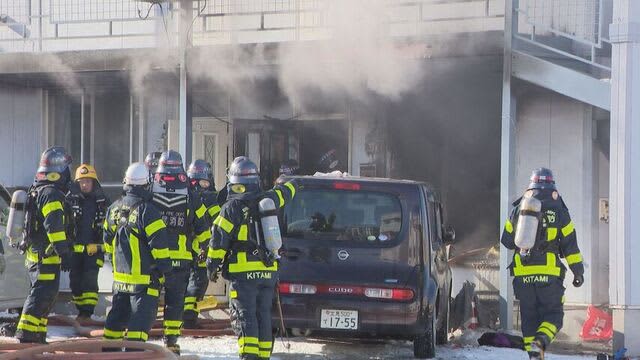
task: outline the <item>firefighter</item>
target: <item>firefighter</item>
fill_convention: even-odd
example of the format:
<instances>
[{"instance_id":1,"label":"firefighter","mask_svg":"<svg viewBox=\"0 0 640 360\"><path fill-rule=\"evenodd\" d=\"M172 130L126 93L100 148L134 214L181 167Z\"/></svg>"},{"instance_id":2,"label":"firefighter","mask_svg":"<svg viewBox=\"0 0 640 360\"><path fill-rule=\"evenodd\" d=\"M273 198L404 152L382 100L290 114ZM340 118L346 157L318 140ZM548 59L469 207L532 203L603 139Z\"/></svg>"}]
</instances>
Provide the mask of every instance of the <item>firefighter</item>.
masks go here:
<instances>
[{"instance_id":1,"label":"firefighter","mask_svg":"<svg viewBox=\"0 0 640 360\"><path fill-rule=\"evenodd\" d=\"M105 251L113 264L113 287L114 293L111 310L105 322L104 335L106 339L117 340L125 339L135 341L146 341L157 312L160 288L166 274L172 270L168 246L168 233L161 214L152 202L148 171L143 163L133 163L127 169L124 180L125 195L109 207L104 224L104 232L103 236Z\"/></svg>"},{"instance_id":2,"label":"firefighter","mask_svg":"<svg viewBox=\"0 0 640 360\"><path fill-rule=\"evenodd\" d=\"M258 169L252 161L245 157L239 157L234 160L228 172L228 198L214 224L212 238L209 245L207 265L210 281L216 281L220 266L223 277L230 281L230 304L234 330L238 337L239 353L240 359L270 359L273 344L272 339L271 314L272 301L277 280L278 262L266 256L265 247L258 241L255 224L258 218L257 211L258 203L261 199L268 198L272 199L277 210L293 198L296 192L296 186L292 181L282 185L276 185L274 189L266 192L261 191Z\"/></svg>"},{"instance_id":3,"label":"firefighter","mask_svg":"<svg viewBox=\"0 0 640 360\"><path fill-rule=\"evenodd\" d=\"M153 200L161 213L169 231L169 250L173 268L166 276L165 288L164 329L164 340L166 347L174 353L179 354L180 348L177 342L183 326L183 317L185 296L189 279L189 274L194 261L200 253L200 244L211 237L211 232L207 224L205 217L207 210L197 196L190 196L188 186L187 175L184 170L181 154L172 150L162 153L154 178L153 191Z\"/></svg>"},{"instance_id":4,"label":"firefighter","mask_svg":"<svg viewBox=\"0 0 640 360\"><path fill-rule=\"evenodd\" d=\"M111 204L103 191L98 180L97 174L93 166L83 163L75 172L75 182L79 191L70 193L67 197L73 212L75 232L73 250L73 264L70 273L70 285L73 296L72 300L79 312L78 320L90 319L98 300L98 273L104 262L102 247L102 226L104 222L107 208Z\"/></svg>"},{"instance_id":5,"label":"firefighter","mask_svg":"<svg viewBox=\"0 0 640 360\"><path fill-rule=\"evenodd\" d=\"M284 161L281 165L279 169L279 176L289 176L298 175L300 169L299 165L297 161L293 159L289 159L289 160Z\"/></svg>"},{"instance_id":6,"label":"firefighter","mask_svg":"<svg viewBox=\"0 0 640 360\"><path fill-rule=\"evenodd\" d=\"M46 339L48 316L58 294L60 278L60 271L69 271L72 259L71 243L67 236L66 222L68 210L65 204L65 197L71 177L69 167L72 160L64 148L56 146L43 151L33 186L29 190L29 198L27 206L27 219L25 239L20 247L26 251L25 265L28 269L31 286L29 294L24 305L15 336L22 343L46 343Z\"/></svg>"},{"instance_id":7,"label":"firefighter","mask_svg":"<svg viewBox=\"0 0 640 360\"><path fill-rule=\"evenodd\" d=\"M160 157L162 153L163 152L159 152L155 151L157 152L150 152L150 153L146 155L144 163L147 168L149 172L150 180L150 182L153 182L153 178L157 169Z\"/></svg>"},{"instance_id":8,"label":"firefighter","mask_svg":"<svg viewBox=\"0 0 640 360\"><path fill-rule=\"evenodd\" d=\"M519 299L524 343L530 359L543 359L545 350L554 339L563 324L564 280L566 269L560 258L565 258L573 274L573 286L580 287L584 281L584 269L582 257L577 243L576 232L567 207L557 190L551 169L540 168L533 171L530 183L524 195L513 204L514 208L506 224L500 242L508 249L516 250L510 268L511 274L514 278L513 282L515 298Z\"/></svg>"},{"instance_id":9,"label":"firefighter","mask_svg":"<svg viewBox=\"0 0 640 360\"><path fill-rule=\"evenodd\" d=\"M207 227L211 228L213 222L220 212L220 207L217 202L217 194L211 165L206 161L198 159L192 162L188 169L187 174L192 195L198 197L207 210L205 217L207 223ZM197 321L199 314L199 310L196 303L203 300L209 283L206 266L206 252L209 238L199 244L200 248L200 253L198 257L190 271L189 281L185 298L184 315L183 314L184 328L194 329L198 327Z\"/></svg>"}]
</instances>

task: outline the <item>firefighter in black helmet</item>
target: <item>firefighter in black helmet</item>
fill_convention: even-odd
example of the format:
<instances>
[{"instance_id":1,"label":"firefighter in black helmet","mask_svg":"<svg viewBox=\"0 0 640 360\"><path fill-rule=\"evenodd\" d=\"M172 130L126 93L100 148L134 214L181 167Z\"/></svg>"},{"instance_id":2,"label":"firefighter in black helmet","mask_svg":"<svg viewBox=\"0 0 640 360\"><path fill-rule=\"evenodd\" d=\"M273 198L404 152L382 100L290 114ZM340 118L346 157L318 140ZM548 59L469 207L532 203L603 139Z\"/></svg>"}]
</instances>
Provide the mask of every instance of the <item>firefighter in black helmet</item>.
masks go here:
<instances>
[{"instance_id":1,"label":"firefighter in black helmet","mask_svg":"<svg viewBox=\"0 0 640 360\"><path fill-rule=\"evenodd\" d=\"M294 197L297 188L294 182L288 182L283 185L276 185L274 189L266 192L261 191L258 169L254 163L246 157L239 157L234 160L228 172L228 194L227 201L222 207L219 215L214 222L212 238L209 247L207 265L210 279L214 282L220 269L224 278L230 281L230 304L233 327L238 337L240 359L269 359L273 345L271 321L271 310L274 291L277 280L278 262L270 260L265 252L264 246L259 243L255 225L259 222L258 203L265 198L271 198L277 210Z\"/></svg>"},{"instance_id":2,"label":"firefighter in black helmet","mask_svg":"<svg viewBox=\"0 0 640 360\"><path fill-rule=\"evenodd\" d=\"M172 262L173 270L167 274L165 283L164 334L165 345L172 351L179 354L180 348L177 342L183 326L183 317L185 296L189 279L190 270L200 253L200 244L212 236L205 217L207 210L198 197L190 194L187 175L184 169L181 155L177 151L170 150L162 153L155 175L153 186L153 202L160 211L165 222L170 236L169 241L169 251Z\"/></svg>"},{"instance_id":3,"label":"firefighter in black helmet","mask_svg":"<svg viewBox=\"0 0 640 360\"><path fill-rule=\"evenodd\" d=\"M34 183L29 190L29 199L27 203L27 223L25 240L22 247L26 252L25 264L28 268L31 285L29 294L24 304L23 310L17 328L16 337L20 342L39 343L45 343L46 339L48 316L58 294L60 278L60 271L70 271L72 259L71 242L67 235L67 222L69 210L65 203L65 197L71 177L69 166L72 160L70 156L63 147L55 146L44 151L41 157L40 165L37 171Z\"/></svg>"},{"instance_id":4,"label":"firefighter in black helmet","mask_svg":"<svg viewBox=\"0 0 640 360\"><path fill-rule=\"evenodd\" d=\"M159 164L159 160L162 154L162 152L155 151L157 152L151 152L146 155L144 163L149 172L150 176L150 182L153 182L153 179L157 168Z\"/></svg>"},{"instance_id":5,"label":"firefighter in black helmet","mask_svg":"<svg viewBox=\"0 0 640 360\"><path fill-rule=\"evenodd\" d=\"M554 339L563 324L564 280L566 269L560 260L560 256L565 258L574 276L573 285L580 288L584 281L584 269L582 257L577 243L576 232L567 207L557 191L551 170L542 167L533 171L530 184L522 197L513 203L514 208L509 219L506 220L501 242L507 249L515 250L513 261L509 268L513 277L514 295L520 302L520 311L522 322L522 329L525 348L531 359L543 359L545 350Z\"/></svg>"},{"instance_id":6,"label":"firefighter in black helmet","mask_svg":"<svg viewBox=\"0 0 640 360\"><path fill-rule=\"evenodd\" d=\"M192 196L198 197L207 210L205 217L209 229L220 212L220 207L217 201L217 194L211 164L201 159L197 159L192 162L187 171ZM203 300L209 281L205 262L209 239L205 239L207 240L200 243L200 253L190 272L189 282L185 298L185 303L183 319L185 328L193 329L198 327L197 321L199 313L197 302Z\"/></svg>"}]
</instances>

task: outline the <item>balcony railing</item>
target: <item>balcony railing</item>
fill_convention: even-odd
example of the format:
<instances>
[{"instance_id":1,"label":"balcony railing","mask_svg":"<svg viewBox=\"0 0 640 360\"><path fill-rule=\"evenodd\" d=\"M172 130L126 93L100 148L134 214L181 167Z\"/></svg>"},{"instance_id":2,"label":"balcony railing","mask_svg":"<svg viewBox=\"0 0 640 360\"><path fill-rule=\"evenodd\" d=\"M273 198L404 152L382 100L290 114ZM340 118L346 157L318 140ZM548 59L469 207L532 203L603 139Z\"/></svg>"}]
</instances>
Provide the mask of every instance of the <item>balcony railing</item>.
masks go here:
<instances>
[{"instance_id":1,"label":"balcony railing","mask_svg":"<svg viewBox=\"0 0 640 360\"><path fill-rule=\"evenodd\" d=\"M0 52L53 52L57 51L136 48L176 45L179 14L175 4L170 1L161 2L156 5L134 0L0 0ZM193 0L194 16L190 29L190 36L195 46L232 43L251 43L325 39L334 35L331 30L336 4L341 4L341 0ZM383 5L384 10L380 15L380 35L396 37L414 37L469 32L502 31L504 26L504 0L371 0Z\"/></svg>"},{"instance_id":2,"label":"balcony railing","mask_svg":"<svg viewBox=\"0 0 640 360\"><path fill-rule=\"evenodd\" d=\"M610 72L611 45L608 39L608 26L612 21L612 0L514 0L514 49L528 52L536 56L562 61L567 60L573 60L593 68L598 71Z\"/></svg>"}]
</instances>

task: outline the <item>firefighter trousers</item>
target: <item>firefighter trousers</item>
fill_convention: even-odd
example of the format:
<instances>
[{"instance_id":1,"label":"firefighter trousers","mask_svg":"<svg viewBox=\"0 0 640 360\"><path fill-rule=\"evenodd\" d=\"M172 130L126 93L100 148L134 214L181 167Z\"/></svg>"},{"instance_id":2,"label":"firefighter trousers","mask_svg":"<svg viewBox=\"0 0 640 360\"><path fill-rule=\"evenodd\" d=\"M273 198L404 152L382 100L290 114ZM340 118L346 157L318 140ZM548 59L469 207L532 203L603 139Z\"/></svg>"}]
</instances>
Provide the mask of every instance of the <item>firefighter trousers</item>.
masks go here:
<instances>
[{"instance_id":1,"label":"firefighter trousers","mask_svg":"<svg viewBox=\"0 0 640 360\"><path fill-rule=\"evenodd\" d=\"M47 330L48 315L55 302L58 293L60 280L60 264L49 264L31 263L28 269L31 284L30 291L25 301L15 336L18 339L22 342L45 342Z\"/></svg>"},{"instance_id":2,"label":"firefighter trousers","mask_svg":"<svg viewBox=\"0 0 640 360\"><path fill-rule=\"evenodd\" d=\"M98 273L103 264L103 256L101 252L93 255L89 255L84 252L77 252L73 254L72 268L69 275L70 279L70 285L72 293L72 300L81 315L88 316L93 315L94 309L98 302Z\"/></svg>"},{"instance_id":3,"label":"firefighter trousers","mask_svg":"<svg viewBox=\"0 0 640 360\"><path fill-rule=\"evenodd\" d=\"M246 360L269 359L273 348L273 339L271 319L271 312L276 283L276 273L268 272L258 272L268 274L270 278L251 278L247 272L247 278L230 279L230 307L233 330L238 337L239 355L240 359Z\"/></svg>"},{"instance_id":4,"label":"firefighter trousers","mask_svg":"<svg viewBox=\"0 0 640 360\"><path fill-rule=\"evenodd\" d=\"M557 334L562 327L564 314L563 310L564 296L565 289L563 285L563 279L554 276L540 275L532 275L534 276L515 277L513 283L515 296L519 301L523 338L526 352L530 352L531 348L531 343L537 338L542 341L545 348L554 340Z\"/></svg>"},{"instance_id":5,"label":"firefighter trousers","mask_svg":"<svg viewBox=\"0 0 640 360\"><path fill-rule=\"evenodd\" d=\"M185 323L191 323L195 324L196 321L200 312L197 306L197 302L202 300L204 298L209 282L206 265L203 263L204 266L200 266L200 263L196 263L190 270L190 274L184 302L184 312L183 319Z\"/></svg>"},{"instance_id":6,"label":"firefighter trousers","mask_svg":"<svg viewBox=\"0 0 640 360\"><path fill-rule=\"evenodd\" d=\"M104 338L112 340L121 340L125 338L125 331L127 340L136 341L146 341L150 330L156 317L158 306L159 290L152 286L135 293L128 293L116 291L113 297L112 304L112 308L107 317L104 330Z\"/></svg>"},{"instance_id":7,"label":"firefighter trousers","mask_svg":"<svg viewBox=\"0 0 640 360\"><path fill-rule=\"evenodd\" d=\"M164 319L163 324L165 340L167 344L175 344L181 333L183 323L182 319L184 308L185 298L189 277L189 267L174 267L172 271L165 274L165 282L164 287L165 291L164 296L165 303L164 308Z\"/></svg>"}]
</instances>

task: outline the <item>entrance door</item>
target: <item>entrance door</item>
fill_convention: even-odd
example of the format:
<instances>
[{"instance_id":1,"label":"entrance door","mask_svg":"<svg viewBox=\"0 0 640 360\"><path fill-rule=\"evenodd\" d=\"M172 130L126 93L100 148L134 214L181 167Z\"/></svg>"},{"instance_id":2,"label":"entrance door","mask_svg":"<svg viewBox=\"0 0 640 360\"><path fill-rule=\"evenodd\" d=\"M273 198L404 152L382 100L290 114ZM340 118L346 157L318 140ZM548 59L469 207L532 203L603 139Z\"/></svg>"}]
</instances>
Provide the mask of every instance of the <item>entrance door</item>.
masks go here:
<instances>
[{"instance_id":1,"label":"entrance door","mask_svg":"<svg viewBox=\"0 0 640 360\"><path fill-rule=\"evenodd\" d=\"M226 170L232 159L230 159L231 153L229 149L231 129L231 124L215 118L193 118L193 150L192 159L202 159L212 164L214 172L214 177L217 189L220 190L225 184L226 174ZM206 294L215 296L219 302L228 302L227 294L228 288L227 283L224 279L220 278L217 282L209 285Z\"/></svg>"},{"instance_id":2,"label":"entrance door","mask_svg":"<svg viewBox=\"0 0 640 360\"><path fill-rule=\"evenodd\" d=\"M231 125L218 119L210 118L194 118L193 123L193 150L192 159L203 159L212 164L214 172L214 177L217 189L219 190L224 186L226 179L226 170L232 159L229 147L231 138Z\"/></svg>"}]
</instances>

